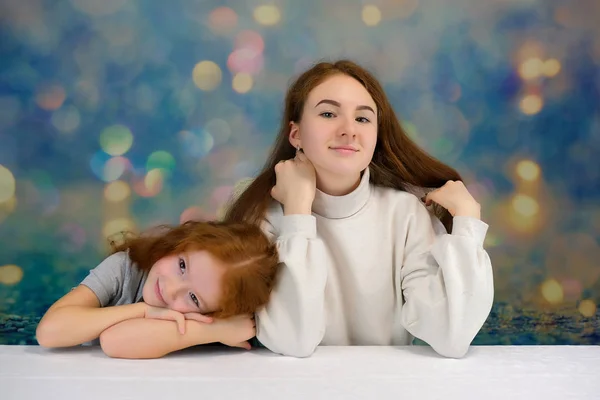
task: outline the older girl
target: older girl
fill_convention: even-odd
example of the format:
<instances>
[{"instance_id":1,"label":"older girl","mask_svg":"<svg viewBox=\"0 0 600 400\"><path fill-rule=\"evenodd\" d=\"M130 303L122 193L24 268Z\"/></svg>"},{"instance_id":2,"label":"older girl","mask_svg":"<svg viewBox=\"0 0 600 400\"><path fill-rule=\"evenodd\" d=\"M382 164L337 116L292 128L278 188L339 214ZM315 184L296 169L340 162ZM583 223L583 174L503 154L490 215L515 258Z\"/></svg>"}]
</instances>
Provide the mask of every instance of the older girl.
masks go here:
<instances>
[{"instance_id":1,"label":"older girl","mask_svg":"<svg viewBox=\"0 0 600 400\"><path fill-rule=\"evenodd\" d=\"M492 265L483 245L488 226L480 220L480 206L469 193L457 172L424 152L410 140L401 126L380 84L369 72L349 60L333 63L319 63L301 75L288 90L280 132L270 157L264 168L230 207L226 221L258 223L277 245L284 267L268 305L256 314L258 340L273 352L300 357L310 356L319 345L408 345L416 337L428 343L440 354L449 357L463 357L489 314L494 298ZM422 198L420 191L435 188Z\"/></svg>"}]
</instances>

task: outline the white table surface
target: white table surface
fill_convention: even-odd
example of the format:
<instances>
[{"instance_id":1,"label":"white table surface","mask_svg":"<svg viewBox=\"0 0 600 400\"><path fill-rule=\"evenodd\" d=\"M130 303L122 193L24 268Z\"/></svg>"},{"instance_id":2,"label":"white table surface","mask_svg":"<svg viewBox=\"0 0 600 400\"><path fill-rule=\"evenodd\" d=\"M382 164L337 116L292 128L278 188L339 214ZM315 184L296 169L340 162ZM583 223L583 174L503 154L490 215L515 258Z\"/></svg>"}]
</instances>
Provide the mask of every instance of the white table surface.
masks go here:
<instances>
[{"instance_id":1,"label":"white table surface","mask_svg":"<svg viewBox=\"0 0 600 400\"><path fill-rule=\"evenodd\" d=\"M123 360L107 358L98 347L80 347L68 349L50 350L34 346L0 346L0 400L23 399L100 399L104 400L139 399L149 400L156 399L233 399L237 400L256 399L462 399L526 399L531 400L600 399L600 346L473 346L464 359L446 359L436 355L431 348L422 346L400 347L319 347L312 357L301 359L279 356L263 349L249 351L225 348L202 348L190 349L155 360Z\"/></svg>"}]
</instances>

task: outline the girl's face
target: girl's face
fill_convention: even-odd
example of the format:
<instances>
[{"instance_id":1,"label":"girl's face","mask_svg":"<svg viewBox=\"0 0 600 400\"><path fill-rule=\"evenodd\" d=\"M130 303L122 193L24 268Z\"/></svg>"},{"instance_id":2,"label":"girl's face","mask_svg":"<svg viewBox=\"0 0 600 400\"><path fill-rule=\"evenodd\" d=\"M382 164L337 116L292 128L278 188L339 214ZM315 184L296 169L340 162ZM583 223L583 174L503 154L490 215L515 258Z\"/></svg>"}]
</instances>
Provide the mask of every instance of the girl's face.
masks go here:
<instances>
[{"instance_id":1,"label":"girl's face","mask_svg":"<svg viewBox=\"0 0 600 400\"><path fill-rule=\"evenodd\" d=\"M300 146L315 168L318 180L326 186L341 182L353 185L360 179L360 174L371 162L377 140L377 109L374 101L363 85L347 75L340 74L329 78L311 91L305 104L300 123L291 122L290 143L295 147Z\"/></svg>"},{"instance_id":2,"label":"girl's face","mask_svg":"<svg viewBox=\"0 0 600 400\"><path fill-rule=\"evenodd\" d=\"M196 312L207 314L217 310L220 300L223 276L226 268L222 263L206 251L191 251L180 254L163 257L154 264L149 273L143 289L143 297L145 302L152 306L167 308L183 313Z\"/></svg>"}]
</instances>

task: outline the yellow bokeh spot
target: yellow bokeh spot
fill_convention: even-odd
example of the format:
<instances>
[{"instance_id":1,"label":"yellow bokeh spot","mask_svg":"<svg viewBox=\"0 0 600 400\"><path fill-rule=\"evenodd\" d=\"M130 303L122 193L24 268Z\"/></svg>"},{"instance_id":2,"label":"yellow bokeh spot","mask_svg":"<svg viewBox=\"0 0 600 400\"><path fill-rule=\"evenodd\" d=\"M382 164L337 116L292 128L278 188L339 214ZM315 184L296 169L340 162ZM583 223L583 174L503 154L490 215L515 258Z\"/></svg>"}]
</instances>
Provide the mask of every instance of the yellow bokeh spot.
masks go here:
<instances>
[{"instance_id":1,"label":"yellow bokeh spot","mask_svg":"<svg viewBox=\"0 0 600 400\"><path fill-rule=\"evenodd\" d=\"M540 175L540 169L539 165L532 161L528 160L524 160L517 163L516 169L518 176L522 179L528 181L534 181L538 179Z\"/></svg>"},{"instance_id":2,"label":"yellow bokeh spot","mask_svg":"<svg viewBox=\"0 0 600 400\"><path fill-rule=\"evenodd\" d=\"M280 11L276 6L272 5L263 5L256 7L253 13L254 18L259 24L267 26L271 26L276 24L280 21L281 17Z\"/></svg>"},{"instance_id":3,"label":"yellow bokeh spot","mask_svg":"<svg viewBox=\"0 0 600 400\"><path fill-rule=\"evenodd\" d=\"M0 203L6 202L10 200L14 196L16 188L16 182L14 177L11 171L7 168L1 165L0 166Z\"/></svg>"},{"instance_id":4,"label":"yellow bokeh spot","mask_svg":"<svg viewBox=\"0 0 600 400\"><path fill-rule=\"evenodd\" d=\"M0 267L0 283L7 285L13 285L18 283L22 280L23 276L23 272L21 268L15 265L5 265Z\"/></svg>"},{"instance_id":5,"label":"yellow bokeh spot","mask_svg":"<svg viewBox=\"0 0 600 400\"><path fill-rule=\"evenodd\" d=\"M215 89L220 85L222 78L222 72L220 67L214 62L205 60L197 63L193 69L192 74L192 78L196 86L200 89L206 91L211 91Z\"/></svg>"},{"instance_id":6,"label":"yellow bokeh spot","mask_svg":"<svg viewBox=\"0 0 600 400\"><path fill-rule=\"evenodd\" d=\"M378 24L381 20L382 16L381 12L377 6L371 5L364 5L362 12L362 19L366 26L374 26Z\"/></svg>"},{"instance_id":7,"label":"yellow bokeh spot","mask_svg":"<svg viewBox=\"0 0 600 400\"><path fill-rule=\"evenodd\" d=\"M591 317L595 316L597 308L596 304L593 301L589 300L584 300L580 302L578 309L581 314L585 317Z\"/></svg>"},{"instance_id":8,"label":"yellow bokeh spot","mask_svg":"<svg viewBox=\"0 0 600 400\"><path fill-rule=\"evenodd\" d=\"M234 76L232 82L232 86L235 91L239 93L246 93L252 89L253 85L253 80L252 76L246 73L239 73Z\"/></svg>"},{"instance_id":9,"label":"yellow bokeh spot","mask_svg":"<svg viewBox=\"0 0 600 400\"><path fill-rule=\"evenodd\" d=\"M549 279L542 284L541 289L542 295L546 301L552 304L557 304L562 302L564 296L562 287L559 282L553 279Z\"/></svg>"},{"instance_id":10,"label":"yellow bokeh spot","mask_svg":"<svg viewBox=\"0 0 600 400\"><path fill-rule=\"evenodd\" d=\"M164 176L162 169L154 169L149 171L146 175L144 179L144 185L148 195L153 196L157 195L161 191L163 186Z\"/></svg>"},{"instance_id":11,"label":"yellow bokeh spot","mask_svg":"<svg viewBox=\"0 0 600 400\"><path fill-rule=\"evenodd\" d=\"M128 127L121 125L112 125L103 130L100 136L100 145L104 152L113 156L120 156L126 153L131 147L133 143L133 135Z\"/></svg>"},{"instance_id":12,"label":"yellow bokeh spot","mask_svg":"<svg viewBox=\"0 0 600 400\"><path fill-rule=\"evenodd\" d=\"M0 210L2 210L10 213L14 211L17 205L17 200L16 196L13 196L7 200L3 202L0 202Z\"/></svg>"},{"instance_id":13,"label":"yellow bokeh spot","mask_svg":"<svg viewBox=\"0 0 600 400\"><path fill-rule=\"evenodd\" d=\"M522 63L519 69L519 73L522 78L527 80L532 79L538 78L542 73L544 67L544 63L541 59L537 58L530 58Z\"/></svg>"},{"instance_id":14,"label":"yellow bokeh spot","mask_svg":"<svg viewBox=\"0 0 600 400\"><path fill-rule=\"evenodd\" d=\"M523 97L520 103L520 107L523 113L530 115L536 114L542 109L543 105L543 101L540 95L535 94L531 94Z\"/></svg>"},{"instance_id":15,"label":"yellow bokeh spot","mask_svg":"<svg viewBox=\"0 0 600 400\"><path fill-rule=\"evenodd\" d=\"M104 226L103 233L104 237L109 237L116 234L123 232L127 232L135 230L135 223L131 219L127 218L119 218L108 221Z\"/></svg>"},{"instance_id":16,"label":"yellow bokeh spot","mask_svg":"<svg viewBox=\"0 0 600 400\"><path fill-rule=\"evenodd\" d=\"M119 180L117 180L106 185L104 192L105 199L110 202L120 202L124 200L130 196L131 192L130 186L126 182Z\"/></svg>"},{"instance_id":17,"label":"yellow bokeh spot","mask_svg":"<svg viewBox=\"0 0 600 400\"><path fill-rule=\"evenodd\" d=\"M523 194L515 195L512 201L512 206L516 212L520 214L525 217L531 217L535 215L539 212L539 205L537 201L531 197Z\"/></svg>"},{"instance_id":18,"label":"yellow bokeh spot","mask_svg":"<svg viewBox=\"0 0 600 400\"><path fill-rule=\"evenodd\" d=\"M556 59L549 59L544 62L543 68L543 72L545 76L549 77L553 77L557 75L560 71L561 70L561 66L560 62Z\"/></svg>"}]
</instances>

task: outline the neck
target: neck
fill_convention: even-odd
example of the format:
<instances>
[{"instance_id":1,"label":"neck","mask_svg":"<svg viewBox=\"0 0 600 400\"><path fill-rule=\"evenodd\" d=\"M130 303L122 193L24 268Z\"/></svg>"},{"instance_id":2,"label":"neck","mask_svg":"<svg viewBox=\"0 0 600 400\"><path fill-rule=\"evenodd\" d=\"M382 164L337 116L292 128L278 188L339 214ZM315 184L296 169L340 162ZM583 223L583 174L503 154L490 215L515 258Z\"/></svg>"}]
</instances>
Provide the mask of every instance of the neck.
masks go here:
<instances>
[{"instance_id":1,"label":"neck","mask_svg":"<svg viewBox=\"0 0 600 400\"><path fill-rule=\"evenodd\" d=\"M324 192L321 188L317 188L312 209L315 214L328 219L340 219L347 218L355 214L365 206L370 198L371 188L369 180L369 169L367 168L362 174L359 181L355 183L351 182L342 188L342 185L335 185L341 190L337 193L347 193L337 195ZM348 191L351 186L355 188L349 192Z\"/></svg>"},{"instance_id":2,"label":"neck","mask_svg":"<svg viewBox=\"0 0 600 400\"><path fill-rule=\"evenodd\" d=\"M319 190L331 196L344 196L354 191L359 186L362 174L360 173L356 176L336 176L316 171L316 185Z\"/></svg>"}]
</instances>

